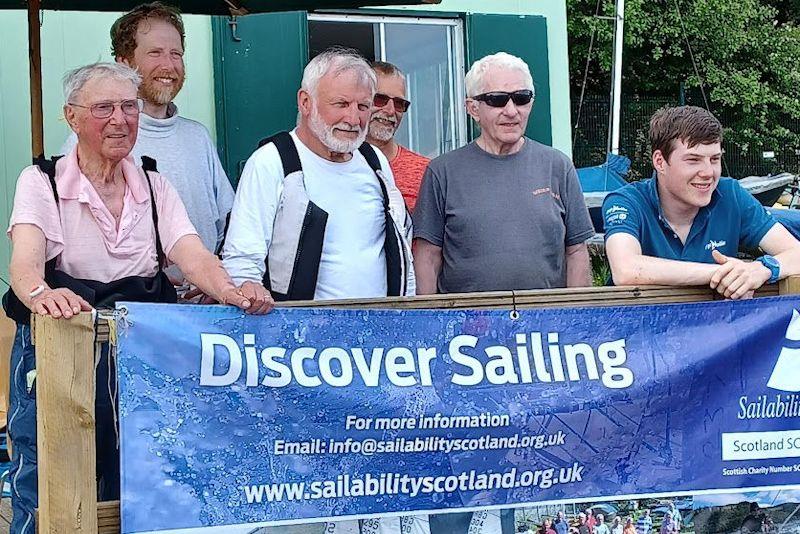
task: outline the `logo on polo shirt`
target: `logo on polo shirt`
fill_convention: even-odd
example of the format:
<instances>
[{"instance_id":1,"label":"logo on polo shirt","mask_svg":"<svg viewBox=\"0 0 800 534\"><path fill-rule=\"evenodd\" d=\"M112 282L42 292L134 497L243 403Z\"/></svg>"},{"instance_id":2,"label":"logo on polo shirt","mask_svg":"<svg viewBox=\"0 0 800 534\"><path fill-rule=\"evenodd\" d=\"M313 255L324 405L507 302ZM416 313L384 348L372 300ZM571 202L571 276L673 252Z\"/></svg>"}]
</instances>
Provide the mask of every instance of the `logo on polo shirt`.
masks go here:
<instances>
[{"instance_id":1,"label":"logo on polo shirt","mask_svg":"<svg viewBox=\"0 0 800 534\"><path fill-rule=\"evenodd\" d=\"M769 388L790 392L800 392L800 348L792 348L784 346L782 347L775 366L767 384ZM785 342L796 345L800 340L800 314L797 310L793 310L792 316L785 335Z\"/></svg>"},{"instance_id":2,"label":"logo on polo shirt","mask_svg":"<svg viewBox=\"0 0 800 534\"><path fill-rule=\"evenodd\" d=\"M615 224L620 223L626 220L628 216L628 210L625 206L613 205L606 210L605 215L605 221L606 225L611 225Z\"/></svg>"},{"instance_id":3,"label":"logo on polo shirt","mask_svg":"<svg viewBox=\"0 0 800 534\"><path fill-rule=\"evenodd\" d=\"M725 240L717 241L713 240L711 240L705 245L705 249L708 250L712 251L719 248L723 247L727 244Z\"/></svg>"}]
</instances>

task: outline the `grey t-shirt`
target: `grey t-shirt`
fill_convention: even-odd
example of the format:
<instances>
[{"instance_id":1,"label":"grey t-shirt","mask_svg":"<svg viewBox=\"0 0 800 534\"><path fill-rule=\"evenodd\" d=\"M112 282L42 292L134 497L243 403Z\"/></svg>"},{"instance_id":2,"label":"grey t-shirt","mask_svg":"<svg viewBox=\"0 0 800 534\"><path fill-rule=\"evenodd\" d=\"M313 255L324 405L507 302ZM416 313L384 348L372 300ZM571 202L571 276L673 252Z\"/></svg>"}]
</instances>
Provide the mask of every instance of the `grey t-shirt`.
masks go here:
<instances>
[{"instance_id":1,"label":"grey t-shirt","mask_svg":"<svg viewBox=\"0 0 800 534\"><path fill-rule=\"evenodd\" d=\"M425 173L413 217L415 238L421 238L443 249L443 263L437 286L441 293L566 287L565 247L585 242L594 232L574 166L562 152L526 138L520 152L506 156L495 156L484 151L475 142L434 159Z\"/></svg>"}]
</instances>

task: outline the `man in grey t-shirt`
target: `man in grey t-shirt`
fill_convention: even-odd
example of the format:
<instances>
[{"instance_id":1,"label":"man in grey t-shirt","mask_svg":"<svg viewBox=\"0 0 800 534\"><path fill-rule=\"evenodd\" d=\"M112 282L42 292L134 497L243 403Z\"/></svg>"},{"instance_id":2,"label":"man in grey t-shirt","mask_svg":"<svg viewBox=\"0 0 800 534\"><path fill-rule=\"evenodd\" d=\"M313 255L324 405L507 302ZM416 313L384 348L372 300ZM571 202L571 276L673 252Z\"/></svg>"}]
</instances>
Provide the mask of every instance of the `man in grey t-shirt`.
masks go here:
<instances>
[{"instance_id":1,"label":"man in grey t-shirt","mask_svg":"<svg viewBox=\"0 0 800 534\"><path fill-rule=\"evenodd\" d=\"M481 128L481 135L475 142L433 160L426 171L413 217L415 236L413 249L419 294L532 289L592 285L589 257L585 242L594 232L573 164L563 153L524 137L533 99L533 82L528 66L520 59L503 52L480 59L473 65L466 79L468 112Z\"/></svg>"}]
</instances>

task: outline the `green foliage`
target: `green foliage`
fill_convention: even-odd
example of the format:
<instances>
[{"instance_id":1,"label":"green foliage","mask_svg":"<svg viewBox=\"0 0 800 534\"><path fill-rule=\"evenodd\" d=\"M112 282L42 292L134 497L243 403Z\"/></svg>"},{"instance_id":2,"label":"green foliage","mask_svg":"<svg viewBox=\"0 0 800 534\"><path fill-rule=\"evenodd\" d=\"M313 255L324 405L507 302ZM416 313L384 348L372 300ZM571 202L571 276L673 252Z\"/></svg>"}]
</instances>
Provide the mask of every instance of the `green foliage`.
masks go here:
<instances>
[{"instance_id":1,"label":"green foliage","mask_svg":"<svg viewBox=\"0 0 800 534\"><path fill-rule=\"evenodd\" d=\"M610 267L606 256L603 249L601 248L590 247L590 261L591 265L593 286L597 287L601 287L606 285L610 279L611 275Z\"/></svg>"},{"instance_id":2,"label":"green foliage","mask_svg":"<svg viewBox=\"0 0 800 534\"><path fill-rule=\"evenodd\" d=\"M787 141L800 143L800 132L785 127L800 117L800 0L627 0L625 7L623 89L627 94L648 95L678 95L682 82L688 91L699 94L701 82L694 70L687 40L689 42L713 112L727 117L726 137L741 146ZM574 99L580 95L592 32L596 30L589 65L586 93L607 93L610 87L613 50L613 21L594 17L598 0L567 0L571 82ZM599 0L600 16L612 17L614 13L614 0Z\"/></svg>"}]
</instances>

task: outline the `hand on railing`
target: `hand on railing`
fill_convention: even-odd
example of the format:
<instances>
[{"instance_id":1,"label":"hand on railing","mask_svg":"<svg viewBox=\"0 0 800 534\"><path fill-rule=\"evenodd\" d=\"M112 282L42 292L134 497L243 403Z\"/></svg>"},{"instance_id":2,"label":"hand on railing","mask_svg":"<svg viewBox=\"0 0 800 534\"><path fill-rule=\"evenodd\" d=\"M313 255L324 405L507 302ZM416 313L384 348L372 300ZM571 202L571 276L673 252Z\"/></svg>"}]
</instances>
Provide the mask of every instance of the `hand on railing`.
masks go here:
<instances>
[{"instance_id":1,"label":"hand on railing","mask_svg":"<svg viewBox=\"0 0 800 534\"><path fill-rule=\"evenodd\" d=\"M237 287L230 288L224 292L221 299L221 303L233 305L238 307L251 314L266 314L274 308L274 301L271 295L263 285L253 282L248 281Z\"/></svg>"}]
</instances>

